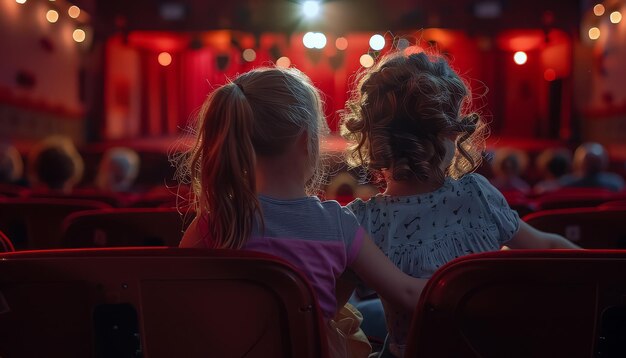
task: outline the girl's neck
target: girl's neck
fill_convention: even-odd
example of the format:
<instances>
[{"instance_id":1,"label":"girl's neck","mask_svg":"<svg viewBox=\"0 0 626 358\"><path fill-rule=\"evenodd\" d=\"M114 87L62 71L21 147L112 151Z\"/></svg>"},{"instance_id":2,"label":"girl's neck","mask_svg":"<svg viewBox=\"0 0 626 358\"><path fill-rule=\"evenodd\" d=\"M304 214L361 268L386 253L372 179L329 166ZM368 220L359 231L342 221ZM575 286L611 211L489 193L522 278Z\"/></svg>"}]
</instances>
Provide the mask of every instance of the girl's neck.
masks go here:
<instances>
[{"instance_id":1,"label":"girl's neck","mask_svg":"<svg viewBox=\"0 0 626 358\"><path fill-rule=\"evenodd\" d=\"M409 196L429 193L437 190L442 187L443 183L441 182L434 182L430 181L426 182L415 180L407 180L397 181L387 177L386 181L387 185L384 195L395 196Z\"/></svg>"},{"instance_id":2,"label":"girl's neck","mask_svg":"<svg viewBox=\"0 0 626 358\"><path fill-rule=\"evenodd\" d=\"M277 199L284 199L284 200L301 198L307 196L305 189L306 180L304 172L299 163L294 163L287 160L281 160L281 158L262 159L257 157L256 174L256 185L258 194Z\"/></svg>"}]
</instances>

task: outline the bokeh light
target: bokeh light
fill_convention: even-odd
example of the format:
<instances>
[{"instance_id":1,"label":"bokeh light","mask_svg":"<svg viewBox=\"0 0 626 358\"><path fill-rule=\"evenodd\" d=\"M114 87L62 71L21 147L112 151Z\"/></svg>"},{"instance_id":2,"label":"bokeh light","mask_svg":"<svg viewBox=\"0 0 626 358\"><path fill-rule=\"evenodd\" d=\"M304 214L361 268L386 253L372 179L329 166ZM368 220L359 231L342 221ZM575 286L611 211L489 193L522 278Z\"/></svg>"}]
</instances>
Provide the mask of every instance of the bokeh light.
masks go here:
<instances>
[{"instance_id":1,"label":"bokeh light","mask_svg":"<svg viewBox=\"0 0 626 358\"><path fill-rule=\"evenodd\" d=\"M320 5L319 1L305 1L302 6L302 11L305 17L309 18L313 18L319 15L320 9Z\"/></svg>"},{"instance_id":2,"label":"bokeh light","mask_svg":"<svg viewBox=\"0 0 626 358\"><path fill-rule=\"evenodd\" d=\"M398 40L397 45L397 49L402 50L403 50L407 48L411 45L409 41L410 40L404 39L406 38L402 38Z\"/></svg>"},{"instance_id":3,"label":"bokeh light","mask_svg":"<svg viewBox=\"0 0 626 358\"><path fill-rule=\"evenodd\" d=\"M593 11L596 16L602 16L605 12L605 8L603 4L597 4L593 7Z\"/></svg>"},{"instance_id":4,"label":"bokeh light","mask_svg":"<svg viewBox=\"0 0 626 358\"><path fill-rule=\"evenodd\" d=\"M614 24L618 24L622 19L622 15L619 11L615 11L610 14L610 21Z\"/></svg>"},{"instance_id":5,"label":"bokeh light","mask_svg":"<svg viewBox=\"0 0 626 358\"><path fill-rule=\"evenodd\" d=\"M303 37L303 42L304 46L310 49L323 49L326 45L327 41L326 37L323 33L315 32L307 32Z\"/></svg>"},{"instance_id":6,"label":"bokeh light","mask_svg":"<svg viewBox=\"0 0 626 358\"><path fill-rule=\"evenodd\" d=\"M84 30L80 29L75 29L73 32L72 36L75 42L81 43L81 42L85 41L86 37L86 34Z\"/></svg>"},{"instance_id":7,"label":"bokeh light","mask_svg":"<svg viewBox=\"0 0 626 358\"><path fill-rule=\"evenodd\" d=\"M591 40L595 40L599 38L600 36L600 29L596 27L589 28L588 35Z\"/></svg>"},{"instance_id":8,"label":"bokeh light","mask_svg":"<svg viewBox=\"0 0 626 358\"><path fill-rule=\"evenodd\" d=\"M554 69L549 68L544 71L544 79L547 81L554 81L556 78L556 73Z\"/></svg>"},{"instance_id":9,"label":"bokeh light","mask_svg":"<svg viewBox=\"0 0 626 358\"><path fill-rule=\"evenodd\" d=\"M57 11L53 10L48 10L46 14L46 19L51 23L55 23L57 22L59 18L59 14Z\"/></svg>"},{"instance_id":10,"label":"bokeh light","mask_svg":"<svg viewBox=\"0 0 626 358\"><path fill-rule=\"evenodd\" d=\"M522 65L526 63L528 58L526 53L523 51L518 51L517 53L516 51L513 57L515 63L519 65Z\"/></svg>"},{"instance_id":11,"label":"bokeh light","mask_svg":"<svg viewBox=\"0 0 626 358\"><path fill-rule=\"evenodd\" d=\"M346 50L348 46L348 40L344 37L338 37L335 42L335 45L338 50Z\"/></svg>"},{"instance_id":12,"label":"bokeh light","mask_svg":"<svg viewBox=\"0 0 626 358\"><path fill-rule=\"evenodd\" d=\"M80 12L81 12L80 8L74 5L72 5L68 10L68 15L72 18L77 18L80 16Z\"/></svg>"},{"instance_id":13,"label":"bokeh light","mask_svg":"<svg viewBox=\"0 0 626 358\"><path fill-rule=\"evenodd\" d=\"M285 68L289 68L291 65L291 61L288 57L284 56L277 59L276 64L277 67Z\"/></svg>"},{"instance_id":14,"label":"bokeh light","mask_svg":"<svg viewBox=\"0 0 626 358\"><path fill-rule=\"evenodd\" d=\"M242 56L245 61L250 62L254 61L256 58L256 52L252 49L249 48L244 50Z\"/></svg>"},{"instance_id":15,"label":"bokeh light","mask_svg":"<svg viewBox=\"0 0 626 358\"><path fill-rule=\"evenodd\" d=\"M167 52L161 52L158 56L158 61L161 66L169 66L172 62L172 56Z\"/></svg>"},{"instance_id":16,"label":"bokeh light","mask_svg":"<svg viewBox=\"0 0 626 358\"><path fill-rule=\"evenodd\" d=\"M363 67L368 68L373 66L374 64L374 60L372 56L368 54L365 54L360 57L360 63Z\"/></svg>"},{"instance_id":17,"label":"bokeh light","mask_svg":"<svg viewBox=\"0 0 626 358\"><path fill-rule=\"evenodd\" d=\"M370 46L373 50L378 51L383 49L385 45L385 40L383 36L379 34L375 34L370 38L369 43Z\"/></svg>"}]
</instances>

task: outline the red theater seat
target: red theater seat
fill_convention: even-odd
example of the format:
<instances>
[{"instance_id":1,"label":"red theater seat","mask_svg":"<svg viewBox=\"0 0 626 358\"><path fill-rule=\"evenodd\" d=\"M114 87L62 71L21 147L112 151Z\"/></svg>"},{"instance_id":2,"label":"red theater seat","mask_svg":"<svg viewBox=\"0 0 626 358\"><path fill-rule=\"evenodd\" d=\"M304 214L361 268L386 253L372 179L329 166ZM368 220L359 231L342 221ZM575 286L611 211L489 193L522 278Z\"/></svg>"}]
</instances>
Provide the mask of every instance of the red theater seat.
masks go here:
<instances>
[{"instance_id":1,"label":"red theater seat","mask_svg":"<svg viewBox=\"0 0 626 358\"><path fill-rule=\"evenodd\" d=\"M193 219L193 214L182 215L176 209L156 208L128 208L126 209L108 209L84 211L71 214L66 219L63 224L64 237L63 242L63 247L79 248L96 247L132 246L167 246L176 247L182 238L183 232Z\"/></svg>"},{"instance_id":2,"label":"red theater seat","mask_svg":"<svg viewBox=\"0 0 626 358\"><path fill-rule=\"evenodd\" d=\"M594 207L609 201L624 199L624 193L618 193L610 191L606 189L594 188L566 188L539 196L536 200L536 205L538 210L562 209L567 208Z\"/></svg>"},{"instance_id":3,"label":"red theater seat","mask_svg":"<svg viewBox=\"0 0 626 358\"><path fill-rule=\"evenodd\" d=\"M11 252L15 251L14 247L10 239L1 231L0 232L0 252Z\"/></svg>"},{"instance_id":4,"label":"red theater seat","mask_svg":"<svg viewBox=\"0 0 626 358\"><path fill-rule=\"evenodd\" d=\"M597 208L576 208L574 209L564 209L540 211L526 216L522 219L532 226L540 230L559 234L582 247L590 249L626 249L626 208L609 208L605 209Z\"/></svg>"},{"instance_id":5,"label":"red theater seat","mask_svg":"<svg viewBox=\"0 0 626 358\"><path fill-rule=\"evenodd\" d=\"M624 200L616 200L607 202L602 204L597 207L603 209L616 208L626 208L626 199L622 199Z\"/></svg>"},{"instance_id":6,"label":"red theater seat","mask_svg":"<svg viewBox=\"0 0 626 358\"><path fill-rule=\"evenodd\" d=\"M73 200L88 200L101 202L113 207L123 207L131 204L137 195L132 194L105 192L95 189L80 188L82 189L75 189L70 193L61 193L47 190L39 191L30 191L26 196L34 198L66 199Z\"/></svg>"},{"instance_id":7,"label":"red theater seat","mask_svg":"<svg viewBox=\"0 0 626 358\"><path fill-rule=\"evenodd\" d=\"M60 248L62 235L61 224L65 217L76 211L109 208L106 204L94 201L29 198L0 198L0 228L13 242L17 250L26 249L37 249Z\"/></svg>"},{"instance_id":8,"label":"red theater seat","mask_svg":"<svg viewBox=\"0 0 626 358\"><path fill-rule=\"evenodd\" d=\"M431 278L420 300L413 321L411 337L405 357L626 357L625 331L626 327L626 307L624 301L626 290L626 251L587 250L583 251L536 251L512 250L463 257L444 266Z\"/></svg>"},{"instance_id":9,"label":"red theater seat","mask_svg":"<svg viewBox=\"0 0 626 358\"><path fill-rule=\"evenodd\" d=\"M17 252L0 255L0 356L8 357L206 357L323 357L328 354L320 312L312 289L304 277L283 261L268 255L244 251L156 248L136 249L94 249Z\"/></svg>"}]
</instances>

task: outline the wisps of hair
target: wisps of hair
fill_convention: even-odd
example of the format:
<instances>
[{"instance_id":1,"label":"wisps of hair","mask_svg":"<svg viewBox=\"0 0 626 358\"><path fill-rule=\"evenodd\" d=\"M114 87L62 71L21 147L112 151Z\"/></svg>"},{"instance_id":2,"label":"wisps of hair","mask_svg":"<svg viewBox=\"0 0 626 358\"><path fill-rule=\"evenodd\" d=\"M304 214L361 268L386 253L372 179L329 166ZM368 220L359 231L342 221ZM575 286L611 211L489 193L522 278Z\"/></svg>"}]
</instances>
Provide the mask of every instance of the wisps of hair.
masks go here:
<instances>
[{"instance_id":1,"label":"wisps of hair","mask_svg":"<svg viewBox=\"0 0 626 358\"><path fill-rule=\"evenodd\" d=\"M356 87L343 113L340 128L342 136L349 141L347 160L351 166L365 166L374 171L389 170L395 180L417 179L421 181L432 180L443 181L446 174L456 178L476 169L480 163L486 135L486 127L477 113L471 112L471 97L467 84L450 68L443 55L397 51L381 57L375 66L365 70L358 75ZM446 173L439 168L446 153L440 137L449 134L459 134L455 156Z\"/></svg>"}]
</instances>

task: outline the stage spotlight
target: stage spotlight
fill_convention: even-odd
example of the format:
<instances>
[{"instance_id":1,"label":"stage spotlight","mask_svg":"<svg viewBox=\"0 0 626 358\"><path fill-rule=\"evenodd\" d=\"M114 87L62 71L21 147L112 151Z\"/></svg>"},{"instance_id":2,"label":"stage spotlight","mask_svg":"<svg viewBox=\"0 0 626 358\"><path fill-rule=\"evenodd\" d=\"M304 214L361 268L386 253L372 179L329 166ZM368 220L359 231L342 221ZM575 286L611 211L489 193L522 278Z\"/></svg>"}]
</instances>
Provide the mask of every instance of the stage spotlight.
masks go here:
<instances>
[{"instance_id":1,"label":"stage spotlight","mask_svg":"<svg viewBox=\"0 0 626 358\"><path fill-rule=\"evenodd\" d=\"M376 34L371 37L369 42L370 46L373 50L378 51L383 49L385 45L385 40L383 36L379 34Z\"/></svg>"},{"instance_id":2,"label":"stage spotlight","mask_svg":"<svg viewBox=\"0 0 626 358\"><path fill-rule=\"evenodd\" d=\"M522 51L518 51L517 53L516 51L513 58L515 63L519 65L522 65L526 63L528 58L526 53Z\"/></svg>"},{"instance_id":3,"label":"stage spotlight","mask_svg":"<svg viewBox=\"0 0 626 358\"><path fill-rule=\"evenodd\" d=\"M318 16L320 11L320 5L319 1L305 1L302 5L302 11L305 17L308 18L313 18Z\"/></svg>"}]
</instances>

